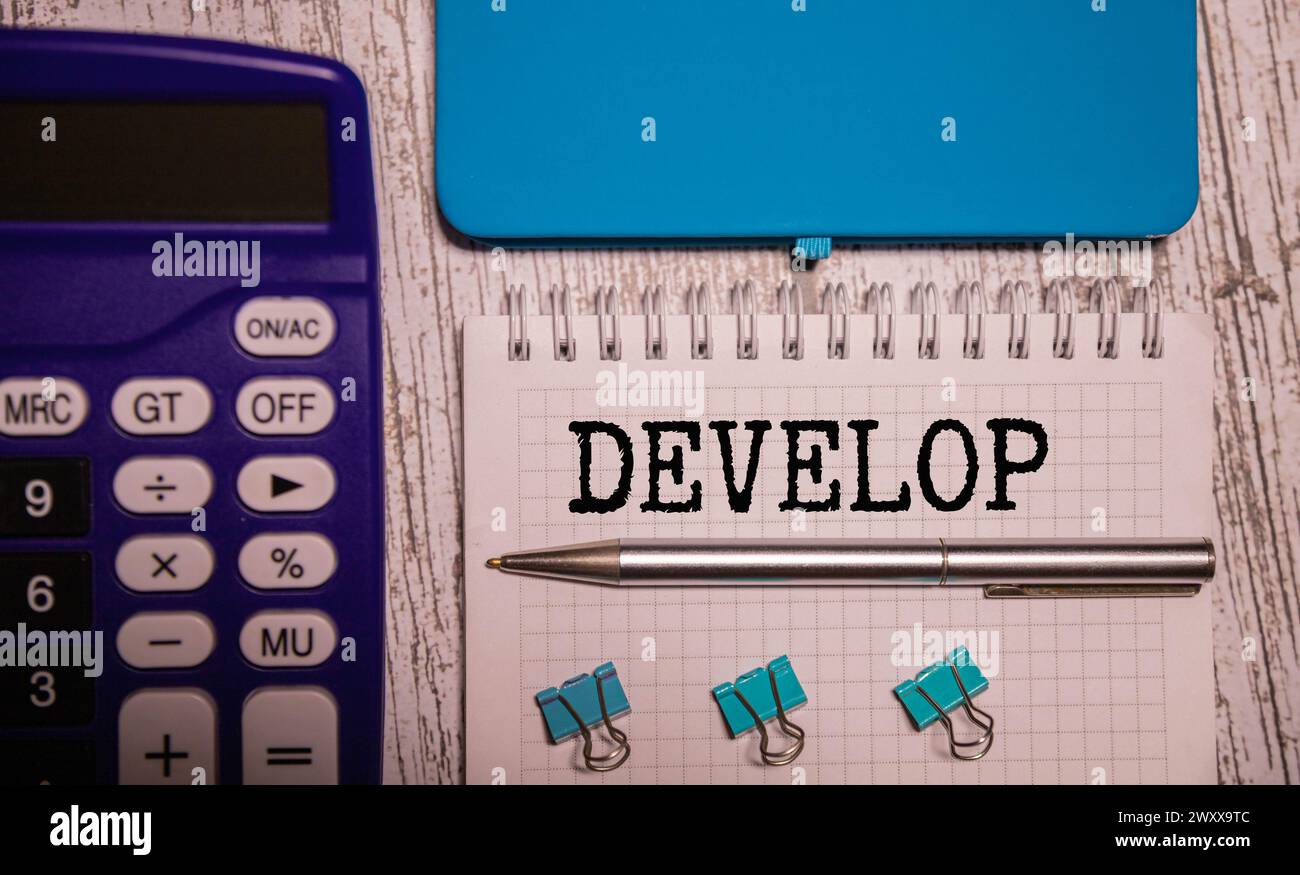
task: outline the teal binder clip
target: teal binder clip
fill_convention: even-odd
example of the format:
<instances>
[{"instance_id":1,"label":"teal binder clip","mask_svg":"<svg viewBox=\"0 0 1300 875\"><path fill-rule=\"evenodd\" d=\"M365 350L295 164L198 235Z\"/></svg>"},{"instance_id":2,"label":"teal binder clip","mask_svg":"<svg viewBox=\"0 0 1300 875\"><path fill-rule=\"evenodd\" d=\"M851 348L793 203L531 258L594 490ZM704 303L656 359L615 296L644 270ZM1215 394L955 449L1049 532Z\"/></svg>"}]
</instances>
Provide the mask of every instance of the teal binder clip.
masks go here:
<instances>
[{"instance_id":1,"label":"teal binder clip","mask_svg":"<svg viewBox=\"0 0 1300 875\"><path fill-rule=\"evenodd\" d=\"M557 744L581 733L583 740L583 757L588 768L598 772L610 771L622 765L630 756L630 746L626 734L613 725L612 719L629 712L630 705L611 661L596 667L592 674L583 674L566 680L559 688L549 688L536 694L536 699L542 711L552 743ZM597 757L592 755L593 747L592 728L602 723L616 748L608 754Z\"/></svg>"},{"instance_id":2,"label":"teal binder clip","mask_svg":"<svg viewBox=\"0 0 1300 875\"><path fill-rule=\"evenodd\" d=\"M971 761L981 759L992 746L994 719L973 704L972 697L987 689L989 684L977 665L972 661L966 646L960 646L951 653L948 660L928 666L917 675L915 680L906 680L893 689L918 731L923 730L937 721L942 722L948 734L951 754L956 758ZM947 715L961 705L969 719L982 730L981 736L974 741L956 742L952 721ZM978 749L974 754L961 752L967 749Z\"/></svg>"},{"instance_id":3,"label":"teal binder clip","mask_svg":"<svg viewBox=\"0 0 1300 875\"><path fill-rule=\"evenodd\" d=\"M804 749L805 732L786 717L787 713L809 701L786 655L771 661L766 668L757 668L740 676L735 683L725 682L715 687L712 693L721 710L731 736L735 738L752 729L757 729L760 736L760 756L765 764L777 766L792 763ZM773 753L769 749L770 740L765 722L776 717L784 733L795 741L786 750Z\"/></svg>"}]
</instances>

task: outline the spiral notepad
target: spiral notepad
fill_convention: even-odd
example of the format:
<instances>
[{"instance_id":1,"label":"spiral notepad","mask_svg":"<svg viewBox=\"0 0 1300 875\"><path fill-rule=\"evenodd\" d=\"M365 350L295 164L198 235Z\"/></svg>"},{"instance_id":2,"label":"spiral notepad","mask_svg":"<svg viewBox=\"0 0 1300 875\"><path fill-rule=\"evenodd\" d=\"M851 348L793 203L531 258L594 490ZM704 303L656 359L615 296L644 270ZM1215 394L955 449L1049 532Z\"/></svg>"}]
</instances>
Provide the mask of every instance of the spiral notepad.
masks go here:
<instances>
[{"instance_id":1,"label":"spiral notepad","mask_svg":"<svg viewBox=\"0 0 1300 875\"><path fill-rule=\"evenodd\" d=\"M778 290L779 314L759 314L758 291L749 283L733 289L731 314L710 313L708 294L693 289L679 314L660 289L645 294L635 315L610 288L599 290L594 315L576 315L572 293L552 292L550 315L528 317L515 293L507 316L469 317L464 322L466 674L467 781L478 783L750 782L1166 783L1215 780L1210 588L1191 598L987 599L976 589L800 587L610 588L510 576L483 567L487 558L515 550L620 537L697 538L1152 537L1209 535L1211 528L1211 328L1207 316L1160 313L1157 295L1138 294L1139 313L1120 314L1118 286L1105 282L1093 297L1097 312L1077 313L1069 287L1053 285L1042 313L1031 314L1031 291L1021 283L1007 286L995 313L977 284L944 294L930 285L897 302L889 286L827 288L821 313L803 312L799 294ZM892 692L956 642L970 647L989 683L978 704L998 718L997 743L978 763L952 760L942 733L917 732ZM786 655L807 699L796 713L808 740L796 762L776 767L760 764L752 736L730 737L712 688ZM584 769L580 742L554 740L535 698L538 692L612 662L629 707L616 718L633 751L625 764L603 774ZM1015 508L993 510L993 418L1029 420L1046 430L1049 451L1037 471L1011 476L1006 488ZM771 423L756 466L749 505L739 512L728 490L745 471L723 474L716 422L735 422L734 451L747 458L746 422ZM585 466L574 424L596 422L631 438L631 490L619 497L624 460L613 442L593 433ZM865 480L874 499L891 499L910 483L912 499L906 510L852 509ZM653 450L645 423L700 423L698 448L680 434L661 433ZM872 419L866 479L860 477L859 431L846 424ZM574 512L582 491L616 499L598 513ZM922 437L936 421L955 424L919 459ZM1019 460L1033 452L1033 441L1014 432L1004 452ZM782 423L821 423L825 431L801 431L791 448ZM819 477L788 465L791 454L820 459ZM664 459L651 502L650 458ZM946 501L962 493L968 475L975 486L966 502ZM973 437L973 458L958 435L963 428ZM794 490L802 506L782 510ZM698 510L687 507L698 482ZM833 481L842 500L828 502Z\"/></svg>"}]
</instances>

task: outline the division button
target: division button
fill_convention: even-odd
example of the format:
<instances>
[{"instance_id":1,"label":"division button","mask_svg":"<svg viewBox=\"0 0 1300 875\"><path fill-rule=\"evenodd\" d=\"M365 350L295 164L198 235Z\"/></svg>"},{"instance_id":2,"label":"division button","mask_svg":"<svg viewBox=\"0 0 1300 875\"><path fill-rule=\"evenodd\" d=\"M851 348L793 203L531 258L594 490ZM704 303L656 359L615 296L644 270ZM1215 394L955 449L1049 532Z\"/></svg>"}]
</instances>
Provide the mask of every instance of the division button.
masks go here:
<instances>
[{"instance_id":1,"label":"division button","mask_svg":"<svg viewBox=\"0 0 1300 875\"><path fill-rule=\"evenodd\" d=\"M213 403L211 394L204 384L192 378L178 377L174 378L138 378L126 381L116 391L111 402L111 411L116 424L129 434L142 436L155 435L179 435L190 434L202 428L211 418Z\"/></svg>"},{"instance_id":2,"label":"division button","mask_svg":"<svg viewBox=\"0 0 1300 875\"><path fill-rule=\"evenodd\" d=\"M67 435L78 429L86 419L89 407L88 397L84 389L75 381L67 377L50 376L46 377L12 377L0 381L0 434L12 437L50 437Z\"/></svg>"},{"instance_id":3,"label":"division button","mask_svg":"<svg viewBox=\"0 0 1300 875\"><path fill-rule=\"evenodd\" d=\"M193 688L141 689L130 695L124 702L119 712L118 723L119 783L124 785L161 784L190 785L200 774L205 784L217 784L216 735L216 705L205 691Z\"/></svg>"},{"instance_id":4,"label":"division button","mask_svg":"<svg viewBox=\"0 0 1300 875\"><path fill-rule=\"evenodd\" d=\"M328 615L318 611L303 610L299 611L262 611L250 617L241 630L239 644L244 657L257 666L270 668L315 666L325 661L334 650L337 640L337 633L333 622Z\"/></svg>"},{"instance_id":5,"label":"division button","mask_svg":"<svg viewBox=\"0 0 1300 875\"><path fill-rule=\"evenodd\" d=\"M117 637L117 648L120 656L128 664L137 669L190 668L205 662L215 646L215 632L212 624L204 615L194 612L150 612L136 614L125 621L119 629Z\"/></svg>"},{"instance_id":6,"label":"division button","mask_svg":"<svg viewBox=\"0 0 1300 875\"><path fill-rule=\"evenodd\" d=\"M118 469L113 482L113 490L118 503L127 511L139 514L188 514L195 508L204 506L211 496L213 488L213 476L209 467L199 458L178 456L143 456L129 459Z\"/></svg>"},{"instance_id":7,"label":"division button","mask_svg":"<svg viewBox=\"0 0 1300 875\"><path fill-rule=\"evenodd\" d=\"M338 710L334 698L323 689L315 687L266 687L254 691L245 702L242 715L243 783L251 785L318 785L338 783Z\"/></svg>"},{"instance_id":8,"label":"division button","mask_svg":"<svg viewBox=\"0 0 1300 875\"><path fill-rule=\"evenodd\" d=\"M329 347L335 336L336 326L333 311L320 300L309 297L259 297L247 301L236 313L234 331L239 347L251 355L262 357L305 357L317 355Z\"/></svg>"},{"instance_id":9,"label":"division button","mask_svg":"<svg viewBox=\"0 0 1300 875\"><path fill-rule=\"evenodd\" d=\"M236 486L240 501L253 510L270 513L314 511L324 506L333 498L337 484L334 470L330 464L318 456L306 455L287 456L258 456L246 463L238 475Z\"/></svg>"},{"instance_id":10,"label":"division button","mask_svg":"<svg viewBox=\"0 0 1300 875\"><path fill-rule=\"evenodd\" d=\"M213 573L215 562L214 551L205 539L197 535L181 534L135 536L124 542L117 552L115 564L116 575L123 585L136 592L185 592L197 589L205 584Z\"/></svg>"},{"instance_id":11,"label":"division button","mask_svg":"<svg viewBox=\"0 0 1300 875\"><path fill-rule=\"evenodd\" d=\"M236 398L236 415L241 425L251 433L263 436L286 436L315 434L326 428L335 416L335 400L332 391L322 380L312 377L260 377L249 381L242 386Z\"/></svg>"},{"instance_id":12,"label":"division button","mask_svg":"<svg viewBox=\"0 0 1300 875\"><path fill-rule=\"evenodd\" d=\"M263 534L255 536L245 543L238 556L238 566L241 577L251 586L268 590L313 588L321 585L333 575L337 566L337 554L331 541L322 534L292 532Z\"/></svg>"}]
</instances>

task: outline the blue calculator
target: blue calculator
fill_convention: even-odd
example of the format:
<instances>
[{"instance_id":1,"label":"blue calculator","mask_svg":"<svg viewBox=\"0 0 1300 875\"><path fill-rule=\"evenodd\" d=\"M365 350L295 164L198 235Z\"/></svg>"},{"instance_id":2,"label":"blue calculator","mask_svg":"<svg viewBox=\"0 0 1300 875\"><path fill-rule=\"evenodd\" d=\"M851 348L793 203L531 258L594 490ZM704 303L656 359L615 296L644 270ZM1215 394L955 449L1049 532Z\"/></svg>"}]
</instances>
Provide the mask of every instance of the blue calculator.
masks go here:
<instances>
[{"instance_id":1,"label":"blue calculator","mask_svg":"<svg viewBox=\"0 0 1300 875\"><path fill-rule=\"evenodd\" d=\"M384 508L377 232L365 95L359 80L338 62L212 41L126 35L0 30L0 784L317 784L378 782L382 776L384 648Z\"/></svg>"}]
</instances>

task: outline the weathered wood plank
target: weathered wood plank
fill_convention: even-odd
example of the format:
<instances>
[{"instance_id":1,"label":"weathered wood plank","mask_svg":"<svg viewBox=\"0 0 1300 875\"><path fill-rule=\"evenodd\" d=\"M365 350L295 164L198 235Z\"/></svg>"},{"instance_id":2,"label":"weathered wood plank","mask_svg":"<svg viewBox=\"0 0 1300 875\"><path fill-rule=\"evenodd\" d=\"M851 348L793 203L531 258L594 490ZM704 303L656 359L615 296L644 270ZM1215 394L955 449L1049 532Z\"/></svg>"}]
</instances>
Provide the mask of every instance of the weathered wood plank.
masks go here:
<instances>
[{"instance_id":1,"label":"weathered wood plank","mask_svg":"<svg viewBox=\"0 0 1300 875\"><path fill-rule=\"evenodd\" d=\"M436 213L432 162L433 0L316 0L292 3L260 0L12 0L0 10L0 26L89 28L213 36L330 55L354 67L370 94L383 259L389 560L387 780L410 782L454 781L463 778L463 630L460 499L461 469L459 320L468 313L497 312L507 284L526 283L533 311L546 309L538 291L563 282L577 287L583 312L598 285L616 283L632 307L646 283L663 283L677 301L691 282L708 282L720 310L733 281L754 280L767 310L776 307L771 290L790 276L783 253L764 249L646 251L512 252L500 259L449 230ZM1220 781L1300 781L1300 380L1296 286L1300 281L1300 160L1292 135L1300 130L1300 92L1294 46L1300 45L1300 10L1289 0L1202 0L1199 51L1201 206L1191 223L1156 248L1156 267L1177 309L1210 312L1217 328L1215 497L1222 570L1214 591ZM800 280L808 307L815 308L822 283L844 281L860 300L870 281L891 281L900 294L918 281L934 281L949 297L959 282L979 279L992 291L1007 279L1043 280L1038 248L1026 246L840 248L832 260ZM1243 118L1254 118L1256 139L1243 138ZM1253 379L1252 401L1242 399L1246 379Z\"/></svg>"}]
</instances>

